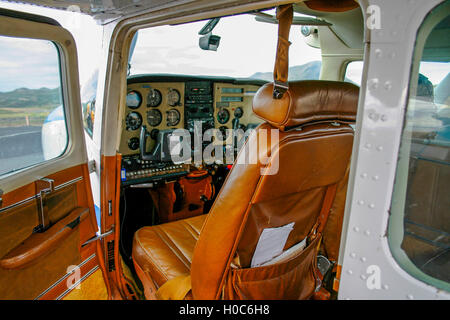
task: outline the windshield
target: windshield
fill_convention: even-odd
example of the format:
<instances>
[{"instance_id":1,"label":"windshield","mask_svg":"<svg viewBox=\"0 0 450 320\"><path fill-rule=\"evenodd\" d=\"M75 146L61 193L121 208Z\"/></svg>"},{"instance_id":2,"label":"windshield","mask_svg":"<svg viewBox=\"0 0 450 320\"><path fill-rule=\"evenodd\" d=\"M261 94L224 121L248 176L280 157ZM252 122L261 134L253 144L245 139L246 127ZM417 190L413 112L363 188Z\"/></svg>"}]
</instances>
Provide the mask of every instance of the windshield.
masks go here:
<instances>
[{"instance_id":1,"label":"windshield","mask_svg":"<svg viewBox=\"0 0 450 320\"><path fill-rule=\"evenodd\" d=\"M199 47L199 37L198 32L204 27L207 21L203 21L173 26L163 26L139 30L139 35L131 62L130 75L149 73L162 73L192 75L225 76L237 78L245 78L249 77L272 81L277 39L277 25L256 21L254 15L246 14L221 18L211 34L221 36L219 47L214 51L204 50ZM293 25L290 34L290 40L292 44L290 48L290 80L303 79L318 79L320 74L321 49L313 48L306 44L300 30L301 26ZM276 13L272 10L265 12L273 15Z\"/></svg>"}]
</instances>

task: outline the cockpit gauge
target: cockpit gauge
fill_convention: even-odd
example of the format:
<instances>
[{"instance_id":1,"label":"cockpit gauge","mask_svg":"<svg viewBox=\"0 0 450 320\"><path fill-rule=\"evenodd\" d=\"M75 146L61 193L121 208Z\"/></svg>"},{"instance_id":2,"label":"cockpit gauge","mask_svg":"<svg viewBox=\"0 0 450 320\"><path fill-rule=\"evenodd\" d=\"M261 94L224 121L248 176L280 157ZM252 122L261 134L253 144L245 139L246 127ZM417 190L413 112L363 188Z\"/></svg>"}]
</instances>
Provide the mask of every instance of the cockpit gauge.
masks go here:
<instances>
[{"instance_id":1,"label":"cockpit gauge","mask_svg":"<svg viewBox=\"0 0 450 320\"><path fill-rule=\"evenodd\" d=\"M223 108L219 110L217 114L217 119L220 124L225 124L230 118L230 114L228 110L224 108Z\"/></svg>"},{"instance_id":2,"label":"cockpit gauge","mask_svg":"<svg viewBox=\"0 0 450 320\"><path fill-rule=\"evenodd\" d=\"M150 90L147 96L147 107L156 107L160 105L162 100L162 96L160 91L156 89L150 89Z\"/></svg>"},{"instance_id":3,"label":"cockpit gauge","mask_svg":"<svg viewBox=\"0 0 450 320\"><path fill-rule=\"evenodd\" d=\"M129 139L127 143L130 150L137 150L139 147L139 138L135 137L133 137Z\"/></svg>"},{"instance_id":4,"label":"cockpit gauge","mask_svg":"<svg viewBox=\"0 0 450 320\"><path fill-rule=\"evenodd\" d=\"M243 107L237 107L234 112L234 117L236 118L240 118L242 117L244 112L242 108Z\"/></svg>"},{"instance_id":5,"label":"cockpit gauge","mask_svg":"<svg viewBox=\"0 0 450 320\"><path fill-rule=\"evenodd\" d=\"M168 92L168 97L167 95L168 103L171 106L176 106L180 104L180 102L181 96L179 91L175 89L170 88Z\"/></svg>"},{"instance_id":6,"label":"cockpit gauge","mask_svg":"<svg viewBox=\"0 0 450 320\"><path fill-rule=\"evenodd\" d=\"M162 113L157 109L152 109L147 112L147 121L150 126L158 126L162 121Z\"/></svg>"},{"instance_id":7,"label":"cockpit gauge","mask_svg":"<svg viewBox=\"0 0 450 320\"><path fill-rule=\"evenodd\" d=\"M180 121L180 114L178 110L174 109L169 109L171 110L167 111L167 126L171 127L172 126L176 126Z\"/></svg>"},{"instance_id":8,"label":"cockpit gauge","mask_svg":"<svg viewBox=\"0 0 450 320\"><path fill-rule=\"evenodd\" d=\"M131 91L127 94L126 98L126 102L127 106L128 107L132 109L136 109L141 105L142 101L142 97L140 93L136 91Z\"/></svg>"},{"instance_id":9,"label":"cockpit gauge","mask_svg":"<svg viewBox=\"0 0 450 320\"><path fill-rule=\"evenodd\" d=\"M126 117L125 121L126 125L126 130L127 130L131 131L136 130L141 126L142 122L142 116L137 112L130 112Z\"/></svg>"}]
</instances>

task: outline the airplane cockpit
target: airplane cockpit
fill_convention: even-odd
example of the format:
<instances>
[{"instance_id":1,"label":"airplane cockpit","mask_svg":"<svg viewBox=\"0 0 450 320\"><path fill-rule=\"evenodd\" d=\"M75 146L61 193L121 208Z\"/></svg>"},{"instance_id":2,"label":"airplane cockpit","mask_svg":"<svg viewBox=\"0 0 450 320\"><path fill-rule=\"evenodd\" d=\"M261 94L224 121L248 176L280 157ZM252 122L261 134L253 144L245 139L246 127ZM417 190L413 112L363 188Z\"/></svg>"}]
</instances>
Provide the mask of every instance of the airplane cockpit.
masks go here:
<instances>
[{"instance_id":1,"label":"airplane cockpit","mask_svg":"<svg viewBox=\"0 0 450 320\"><path fill-rule=\"evenodd\" d=\"M242 147L253 131L265 121L252 110L255 96L259 89L273 80L272 66L275 60L278 21L274 7L247 13L182 24L162 26L139 30L133 39L131 46L133 52L129 63L126 99L120 107L119 118L119 136L117 140L117 151L121 154L120 177L120 221L121 227L120 252L129 269L142 268L136 260L136 233L144 227L161 225L207 215L218 195ZM341 16L313 10L301 3L295 6L290 39L289 81L308 80L316 81L320 79L344 80L344 74L337 75L335 70L327 65L334 60L347 64L351 60L360 61L362 57L363 36L362 15L359 7L342 12ZM338 45L343 46L339 59L328 57L323 52L339 52ZM321 44L318 35L318 27L323 28L325 44ZM346 83L358 88L352 80L345 77ZM345 32L339 30L346 25Z\"/></svg>"}]
</instances>

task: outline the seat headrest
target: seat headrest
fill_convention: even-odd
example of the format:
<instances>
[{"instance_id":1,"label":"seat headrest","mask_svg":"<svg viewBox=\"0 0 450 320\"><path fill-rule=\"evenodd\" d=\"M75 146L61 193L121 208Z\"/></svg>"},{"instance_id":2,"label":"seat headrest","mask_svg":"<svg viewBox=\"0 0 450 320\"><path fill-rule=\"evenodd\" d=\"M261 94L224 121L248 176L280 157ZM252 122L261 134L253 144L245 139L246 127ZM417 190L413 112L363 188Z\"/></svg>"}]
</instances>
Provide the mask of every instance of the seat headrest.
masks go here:
<instances>
[{"instance_id":1,"label":"seat headrest","mask_svg":"<svg viewBox=\"0 0 450 320\"><path fill-rule=\"evenodd\" d=\"M273 83L266 84L259 89L255 95L253 101L253 112L258 116L283 131L290 128L311 122L328 121L355 122L359 92L359 87L351 83L345 82L317 80L306 80L302 81L289 82L289 88L281 99L273 99Z\"/></svg>"}]
</instances>

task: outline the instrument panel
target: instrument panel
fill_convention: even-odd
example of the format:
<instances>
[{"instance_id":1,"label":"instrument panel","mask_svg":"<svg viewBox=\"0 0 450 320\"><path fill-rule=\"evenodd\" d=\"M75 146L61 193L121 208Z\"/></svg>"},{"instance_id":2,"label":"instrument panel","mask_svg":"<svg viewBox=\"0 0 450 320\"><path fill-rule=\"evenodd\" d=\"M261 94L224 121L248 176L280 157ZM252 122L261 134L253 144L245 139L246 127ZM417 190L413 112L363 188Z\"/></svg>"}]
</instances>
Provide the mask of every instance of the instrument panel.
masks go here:
<instances>
[{"instance_id":1,"label":"instrument panel","mask_svg":"<svg viewBox=\"0 0 450 320\"><path fill-rule=\"evenodd\" d=\"M166 83L168 82L154 82L150 83L141 83L129 84L127 89L126 104L122 110L122 127L119 147L119 151L123 154L131 154L139 152L139 137L141 128L144 124L149 132L158 132L154 130L177 129L184 127L184 83L180 82Z\"/></svg>"},{"instance_id":2,"label":"instrument panel","mask_svg":"<svg viewBox=\"0 0 450 320\"><path fill-rule=\"evenodd\" d=\"M183 76L176 77L172 76L161 77L149 75L136 76L128 83L126 101L121 113L121 126L118 150L123 155L139 154L140 142L140 133L143 125L152 138L156 137L159 130L184 128L193 133L195 121L201 121L203 132L211 127L221 130L222 134L228 136L226 129L245 129L256 126L262 122L252 111L252 99L258 89L265 82L249 80L240 82L236 80L228 78L195 77ZM148 139L146 148L151 149L154 139ZM215 143L222 143L220 139L214 139Z\"/></svg>"},{"instance_id":3,"label":"instrument panel","mask_svg":"<svg viewBox=\"0 0 450 320\"><path fill-rule=\"evenodd\" d=\"M252 110L252 102L253 98L260 86L252 85L239 85L227 83L214 83L214 109L215 127L220 130L224 139L228 142L229 136L227 129L241 129L244 131L249 128L249 125L255 126L263 121L255 115Z\"/></svg>"}]
</instances>

